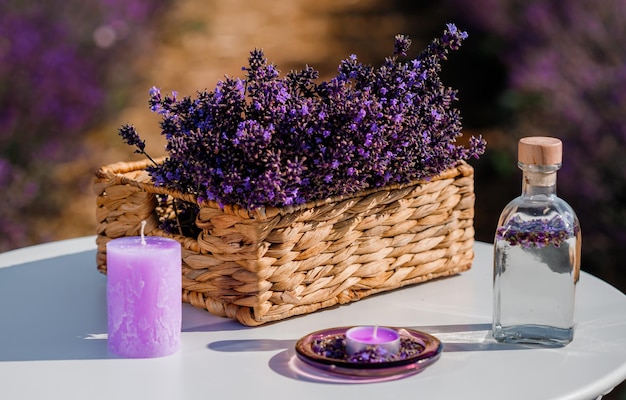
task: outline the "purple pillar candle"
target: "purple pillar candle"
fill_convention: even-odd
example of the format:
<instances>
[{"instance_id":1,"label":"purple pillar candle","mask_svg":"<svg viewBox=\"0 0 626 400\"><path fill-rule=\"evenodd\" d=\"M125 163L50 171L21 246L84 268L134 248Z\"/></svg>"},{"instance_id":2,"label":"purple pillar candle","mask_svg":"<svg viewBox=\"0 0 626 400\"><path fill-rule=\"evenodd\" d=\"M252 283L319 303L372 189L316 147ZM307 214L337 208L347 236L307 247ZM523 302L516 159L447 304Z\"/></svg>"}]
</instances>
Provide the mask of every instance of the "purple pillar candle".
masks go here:
<instances>
[{"instance_id":1,"label":"purple pillar candle","mask_svg":"<svg viewBox=\"0 0 626 400\"><path fill-rule=\"evenodd\" d=\"M107 276L108 338L108 347L111 352L123 357L134 358L146 358L166 356L177 352L180 348L180 343L182 312L181 288L182 284L181 263L181 244L175 240L161 237L144 237L142 232L142 237L126 237L113 240L107 243Z\"/></svg>"},{"instance_id":2,"label":"purple pillar candle","mask_svg":"<svg viewBox=\"0 0 626 400\"><path fill-rule=\"evenodd\" d=\"M361 326L351 328L346 331L346 352L351 355L367 349L369 347L375 347L384 349L389 354L393 354L398 353L400 346L400 334L394 329L385 327L373 326Z\"/></svg>"}]
</instances>

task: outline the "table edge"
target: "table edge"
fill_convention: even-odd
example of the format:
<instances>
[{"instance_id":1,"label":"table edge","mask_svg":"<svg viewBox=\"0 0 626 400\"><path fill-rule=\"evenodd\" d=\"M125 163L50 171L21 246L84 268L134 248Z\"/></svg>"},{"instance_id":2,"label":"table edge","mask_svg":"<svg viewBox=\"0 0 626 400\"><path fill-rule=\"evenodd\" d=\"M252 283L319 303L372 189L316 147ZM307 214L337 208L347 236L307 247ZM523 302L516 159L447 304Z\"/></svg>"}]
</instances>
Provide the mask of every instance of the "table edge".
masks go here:
<instances>
[{"instance_id":1,"label":"table edge","mask_svg":"<svg viewBox=\"0 0 626 400\"><path fill-rule=\"evenodd\" d=\"M10 267L51 258L65 256L86 251L94 250L97 248L95 235L56 241L40 244L25 247L7 251L0 254L0 268Z\"/></svg>"}]
</instances>

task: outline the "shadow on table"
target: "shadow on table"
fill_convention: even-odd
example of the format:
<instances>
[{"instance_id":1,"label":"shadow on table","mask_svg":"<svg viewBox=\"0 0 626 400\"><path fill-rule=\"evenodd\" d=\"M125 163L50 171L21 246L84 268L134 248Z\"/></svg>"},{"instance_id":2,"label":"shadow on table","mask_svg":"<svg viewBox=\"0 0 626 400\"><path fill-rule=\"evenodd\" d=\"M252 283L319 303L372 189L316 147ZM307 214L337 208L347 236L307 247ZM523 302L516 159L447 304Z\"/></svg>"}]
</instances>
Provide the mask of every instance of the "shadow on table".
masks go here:
<instances>
[{"instance_id":1,"label":"shadow on table","mask_svg":"<svg viewBox=\"0 0 626 400\"><path fill-rule=\"evenodd\" d=\"M17 265L0 269L0 361L59 360L109 358L106 342L106 319L101 316L106 314L106 304L105 300L106 280L95 268L95 251L86 251L75 254Z\"/></svg>"},{"instance_id":2,"label":"shadow on table","mask_svg":"<svg viewBox=\"0 0 626 400\"><path fill-rule=\"evenodd\" d=\"M403 376L391 377L374 377L369 379L339 376L319 370L299 360L295 350L296 340L252 339L244 340L222 340L210 343L207 347L213 351L228 352L275 351L283 349L269 360L269 367L278 374L292 379L324 383L361 383L397 379ZM530 345L498 343L491 337L491 324L460 324L456 325L445 325L410 327L408 328L429 333L440 339L444 345L443 353L478 351L502 351L532 349Z\"/></svg>"},{"instance_id":3,"label":"shadow on table","mask_svg":"<svg viewBox=\"0 0 626 400\"><path fill-rule=\"evenodd\" d=\"M203 309L196 308L188 304L183 304L183 321L182 332L217 332L243 330L252 328L245 326L235 320L223 317L216 316Z\"/></svg>"},{"instance_id":4,"label":"shadow on table","mask_svg":"<svg viewBox=\"0 0 626 400\"><path fill-rule=\"evenodd\" d=\"M496 342L491 333L492 324L454 324L452 325L418 326L408 328L420 331L426 332L440 339L444 345L443 352L487 351L519 350L536 348L533 345L500 343Z\"/></svg>"}]
</instances>

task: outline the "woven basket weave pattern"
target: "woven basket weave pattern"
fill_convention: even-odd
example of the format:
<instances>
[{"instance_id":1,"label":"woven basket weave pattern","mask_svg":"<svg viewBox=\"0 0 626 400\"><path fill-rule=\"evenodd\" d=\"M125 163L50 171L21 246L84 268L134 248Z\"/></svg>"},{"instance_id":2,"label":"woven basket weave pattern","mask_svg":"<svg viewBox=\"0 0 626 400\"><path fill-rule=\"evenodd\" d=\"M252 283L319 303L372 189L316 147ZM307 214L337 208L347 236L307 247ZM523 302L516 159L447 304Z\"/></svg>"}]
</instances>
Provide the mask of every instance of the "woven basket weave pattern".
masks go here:
<instances>
[{"instance_id":1,"label":"woven basket weave pattern","mask_svg":"<svg viewBox=\"0 0 626 400\"><path fill-rule=\"evenodd\" d=\"M215 204L202 204L195 223L202 231L197 238L167 233L158 228L158 194L166 194L181 201L196 202L195 196L153 186L145 170L147 162L129 162L106 166L97 171L94 186L97 195L98 245L97 265L100 271L106 274L106 242L117 237L138 235L142 219L147 221L146 232L150 235L173 237L183 246L183 300L217 315L236 319L243 324L252 326L312 312L322 308L358 300L369 295L461 272L470 268L473 258L474 231L473 226L474 207L473 170L468 164L462 163L427 182L383 188L360 193L351 197L338 197L297 207L264 209L250 213L238 207L219 207Z\"/></svg>"}]
</instances>

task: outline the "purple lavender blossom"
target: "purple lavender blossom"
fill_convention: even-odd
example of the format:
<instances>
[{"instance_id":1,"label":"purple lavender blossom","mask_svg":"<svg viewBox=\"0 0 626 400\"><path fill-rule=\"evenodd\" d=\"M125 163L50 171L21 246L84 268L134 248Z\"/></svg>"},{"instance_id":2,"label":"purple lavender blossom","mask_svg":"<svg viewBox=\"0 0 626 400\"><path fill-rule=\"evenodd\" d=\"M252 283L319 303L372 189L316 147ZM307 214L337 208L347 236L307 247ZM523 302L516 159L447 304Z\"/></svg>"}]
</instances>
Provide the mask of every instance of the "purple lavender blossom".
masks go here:
<instances>
[{"instance_id":1,"label":"purple lavender blossom","mask_svg":"<svg viewBox=\"0 0 626 400\"><path fill-rule=\"evenodd\" d=\"M400 349L398 353L390 353L382 347L376 346L369 346L362 350L351 355L346 352L345 335L338 335L314 340L311 345L312 351L320 356L327 358L354 363L374 363L389 362L407 359L415 356L425 350L424 346L419 342L408 337L402 337L400 343Z\"/></svg>"},{"instance_id":2,"label":"purple lavender blossom","mask_svg":"<svg viewBox=\"0 0 626 400\"><path fill-rule=\"evenodd\" d=\"M392 54L397 55L399 55L406 56L411 44L411 40L405 35L397 35L395 38L394 53Z\"/></svg>"},{"instance_id":3,"label":"purple lavender blossom","mask_svg":"<svg viewBox=\"0 0 626 400\"><path fill-rule=\"evenodd\" d=\"M579 227L567 222L559 215L550 218L525 220L517 215L512 218L503 226L498 228L496 232L496 240L505 240L512 246L521 246L525 248L535 247L540 248L551 245L558 247L566 240L576 235L578 231Z\"/></svg>"},{"instance_id":4,"label":"purple lavender blossom","mask_svg":"<svg viewBox=\"0 0 626 400\"><path fill-rule=\"evenodd\" d=\"M135 146L137 148L134 152L141 154L145 154L145 141L140 138L134 126L126 124L122 126L119 130L119 134L122 138L125 143L131 146Z\"/></svg>"},{"instance_id":5,"label":"purple lavender blossom","mask_svg":"<svg viewBox=\"0 0 626 400\"><path fill-rule=\"evenodd\" d=\"M451 49L458 49L466 34L450 24L442 37L433 41L416 59L406 62L390 56L379 69L360 63L355 54L341 61L335 77L319 84L314 81L320 74L308 65L303 71L292 71L282 79L276 66L268 62L263 52L258 49L251 51L245 79L227 78L219 82L212 92L199 92L196 98L163 95L154 87L150 92L150 108L162 116L161 129L167 140L168 157L163 164L148 168L155 184L194 194L202 201L214 201L221 205L235 204L251 210L266 206L289 206L337 195L351 194L366 189L430 178L462 160L484 153L485 143L481 137L471 139L468 149L454 143L461 134L460 112L452 107L457 92L444 86L439 78L440 64ZM410 42L407 36L397 35L394 48L396 56L408 52ZM127 143L137 145L136 133L124 127Z\"/></svg>"}]
</instances>

